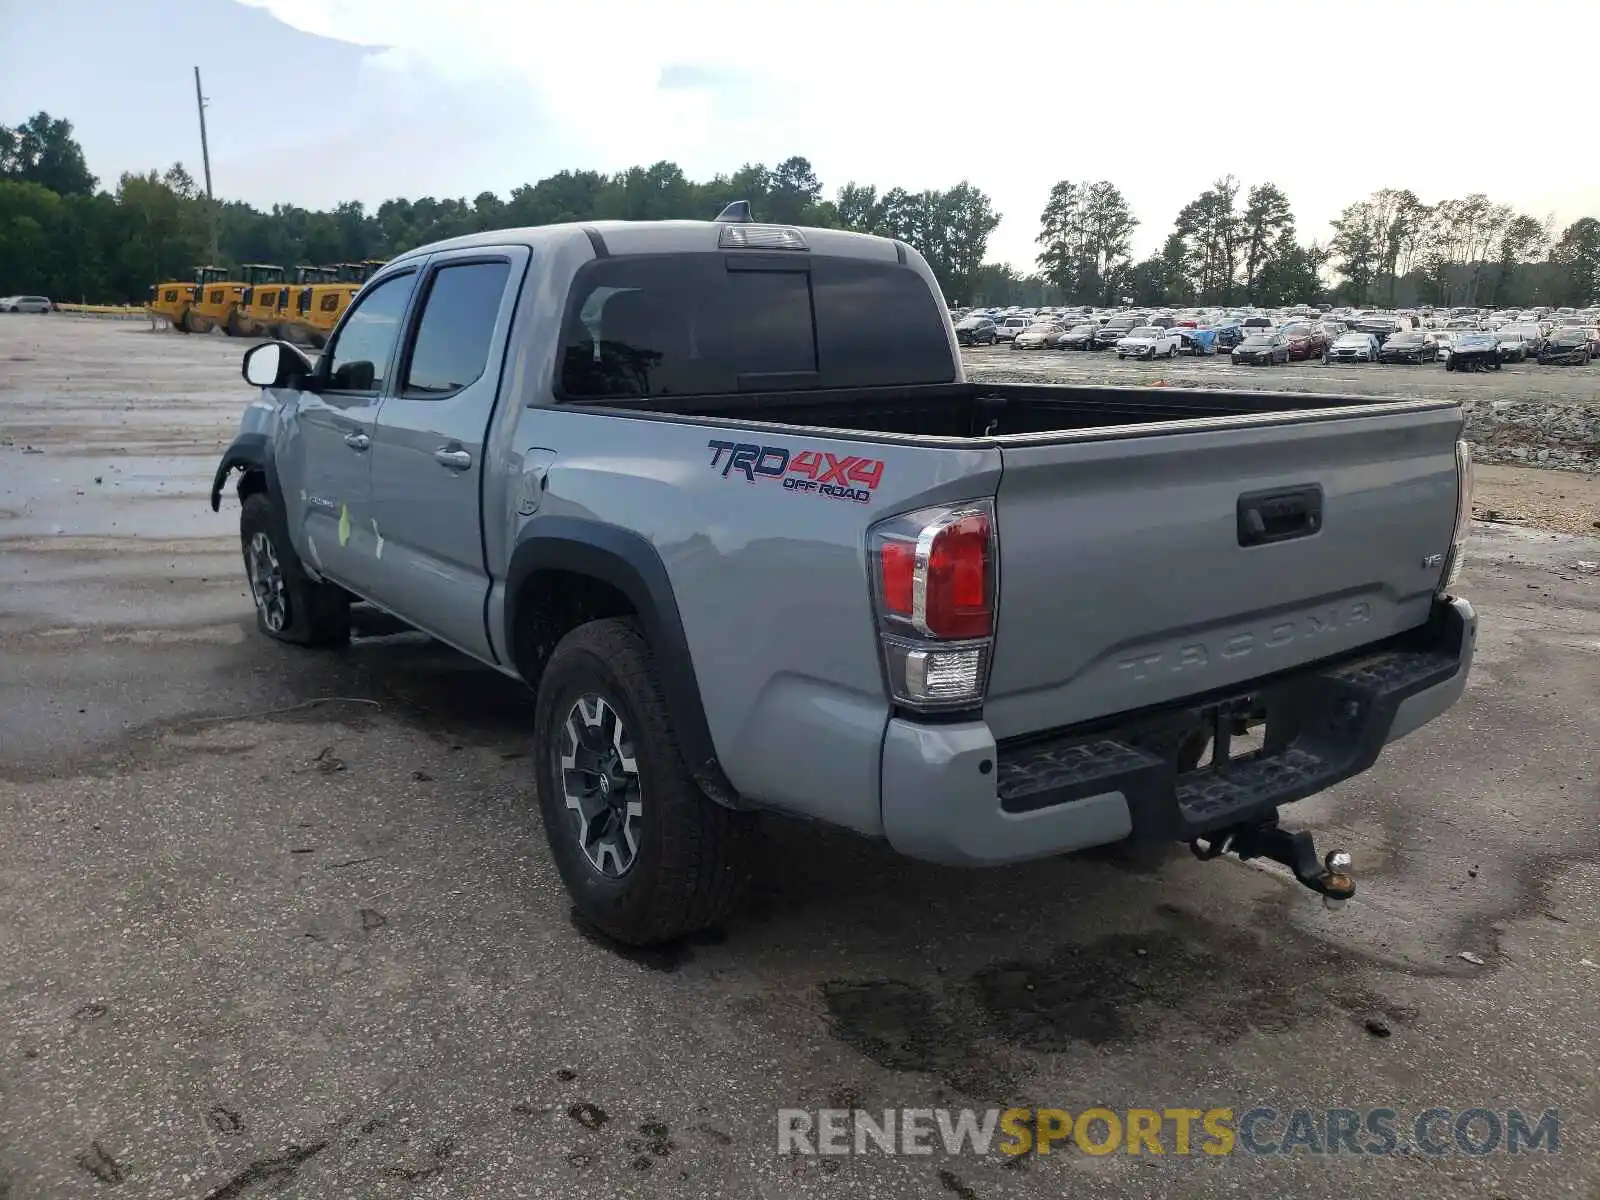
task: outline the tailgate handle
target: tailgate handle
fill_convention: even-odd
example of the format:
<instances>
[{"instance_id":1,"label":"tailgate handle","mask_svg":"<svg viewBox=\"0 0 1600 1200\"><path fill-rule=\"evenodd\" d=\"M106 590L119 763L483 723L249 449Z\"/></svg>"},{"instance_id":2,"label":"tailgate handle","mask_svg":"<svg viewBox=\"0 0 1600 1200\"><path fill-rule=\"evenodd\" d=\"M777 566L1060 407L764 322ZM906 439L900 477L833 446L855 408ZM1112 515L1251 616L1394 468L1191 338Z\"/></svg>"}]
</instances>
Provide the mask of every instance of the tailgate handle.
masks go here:
<instances>
[{"instance_id":1,"label":"tailgate handle","mask_svg":"<svg viewBox=\"0 0 1600 1200\"><path fill-rule=\"evenodd\" d=\"M1241 495L1237 502L1238 543L1242 546L1264 545L1312 535L1322 528L1323 493L1319 484Z\"/></svg>"}]
</instances>

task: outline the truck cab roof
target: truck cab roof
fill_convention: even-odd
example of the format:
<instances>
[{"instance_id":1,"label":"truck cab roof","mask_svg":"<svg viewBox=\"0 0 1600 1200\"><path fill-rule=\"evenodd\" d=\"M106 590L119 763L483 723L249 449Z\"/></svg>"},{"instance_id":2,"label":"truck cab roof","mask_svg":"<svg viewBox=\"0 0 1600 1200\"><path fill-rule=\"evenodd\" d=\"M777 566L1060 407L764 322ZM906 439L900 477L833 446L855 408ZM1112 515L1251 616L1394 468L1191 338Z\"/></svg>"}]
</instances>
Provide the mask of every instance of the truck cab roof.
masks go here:
<instances>
[{"instance_id":1,"label":"truck cab roof","mask_svg":"<svg viewBox=\"0 0 1600 1200\"><path fill-rule=\"evenodd\" d=\"M439 252L495 246L523 245L534 249L581 239L588 241L597 255L609 256L746 250L752 253L814 253L867 260L907 262L905 245L887 238L847 231L752 222L748 224L684 220L680 221L598 221L513 228L476 233L431 244L395 257L390 266ZM758 231L790 230L803 240L804 250L754 244L739 246L723 244L724 231L731 229Z\"/></svg>"}]
</instances>

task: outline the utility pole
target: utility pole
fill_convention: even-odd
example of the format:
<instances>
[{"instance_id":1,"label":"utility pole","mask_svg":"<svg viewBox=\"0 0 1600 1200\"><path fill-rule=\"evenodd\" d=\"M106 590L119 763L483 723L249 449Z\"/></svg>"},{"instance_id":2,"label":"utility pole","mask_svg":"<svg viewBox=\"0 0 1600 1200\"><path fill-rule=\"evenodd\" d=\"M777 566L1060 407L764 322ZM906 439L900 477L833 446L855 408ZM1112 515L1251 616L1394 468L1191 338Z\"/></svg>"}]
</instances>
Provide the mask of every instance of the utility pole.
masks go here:
<instances>
[{"instance_id":1,"label":"utility pole","mask_svg":"<svg viewBox=\"0 0 1600 1200\"><path fill-rule=\"evenodd\" d=\"M213 193L205 115L206 101L202 93L200 72L197 65L194 70L196 98L199 120L204 172L210 228L210 262L214 264L219 256L217 212Z\"/></svg>"}]
</instances>

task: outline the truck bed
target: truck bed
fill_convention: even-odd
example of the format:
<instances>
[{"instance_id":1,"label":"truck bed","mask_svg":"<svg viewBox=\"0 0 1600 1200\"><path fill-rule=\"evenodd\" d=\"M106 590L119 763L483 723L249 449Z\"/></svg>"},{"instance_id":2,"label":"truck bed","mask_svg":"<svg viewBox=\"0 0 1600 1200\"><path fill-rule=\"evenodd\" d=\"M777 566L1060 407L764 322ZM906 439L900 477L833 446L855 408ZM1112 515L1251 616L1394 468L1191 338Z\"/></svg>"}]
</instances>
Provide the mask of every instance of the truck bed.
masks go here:
<instances>
[{"instance_id":1,"label":"truck bed","mask_svg":"<svg viewBox=\"0 0 1600 1200\"><path fill-rule=\"evenodd\" d=\"M610 401L608 408L749 422L753 421L870 434L906 435L947 439L986 438L1164 424L1176 421L1287 414L1383 404L1365 396L1170 388L962 383L947 385L718 396L689 396Z\"/></svg>"},{"instance_id":2,"label":"truck bed","mask_svg":"<svg viewBox=\"0 0 1600 1200\"><path fill-rule=\"evenodd\" d=\"M958 384L948 386L716 397L655 398L638 407L727 423L732 432L764 423L821 437L859 436L881 443L893 471L900 455L978 449L997 452L994 500L1000 549L999 618L984 716L995 736L1004 739L1159 706L1296 668L1398 635L1427 621L1451 540L1457 499L1460 408L1450 402L1192 389Z\"/></svg>"}]
</instances>

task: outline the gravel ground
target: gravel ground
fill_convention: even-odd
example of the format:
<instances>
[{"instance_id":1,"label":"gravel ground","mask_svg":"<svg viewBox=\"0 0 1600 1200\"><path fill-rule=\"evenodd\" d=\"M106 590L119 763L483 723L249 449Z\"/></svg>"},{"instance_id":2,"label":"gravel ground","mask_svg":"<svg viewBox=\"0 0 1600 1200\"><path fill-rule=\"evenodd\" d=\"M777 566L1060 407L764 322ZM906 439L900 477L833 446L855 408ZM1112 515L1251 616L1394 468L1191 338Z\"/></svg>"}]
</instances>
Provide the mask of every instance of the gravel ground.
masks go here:
<instances>
[{"instance_id":1,"label":"gravel ground","mask_svg":"<svg viewBox=\"0 0 1600 1200\"><path fill-rule=\"evenodd\" d=\"M235 343L89 321L0 319L0 1144L0 1196L8 1200L257 1200L261 1197L1003 1197L1491 1197L1592 1200L1600 1193L1600 1041L1592 1015L1600 970L1600 789L1593 718L1600 696L1599 540L1484 522L1474 528L1465 590L1483 615L1476 669L1459 708L1387 752L1374 771L1293 808L1288 821L1354 853L1361 893L1334 914L1275 871L1172 854L1080 856L981 873L899 860L877 843L771 819L749 905L716 934L647 954L621 953L576 928L529 802L527 692L450 651L369 614L348 650L301 653L258 637L241 582L234 504L213 515L204 499L216 455L245 399ZM1013 1105L1398 1109L1401 1134L1426 1107L1560 1110L1560 1151L1516 1155L1108 1155L810 1158L776 1154L777 1108ZM1570 476L1509 471L1501 483L1532 511Z\"/></svg>"}]
</instances>

